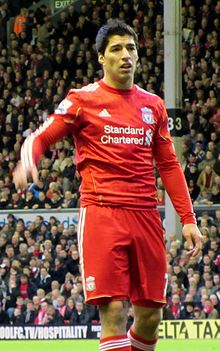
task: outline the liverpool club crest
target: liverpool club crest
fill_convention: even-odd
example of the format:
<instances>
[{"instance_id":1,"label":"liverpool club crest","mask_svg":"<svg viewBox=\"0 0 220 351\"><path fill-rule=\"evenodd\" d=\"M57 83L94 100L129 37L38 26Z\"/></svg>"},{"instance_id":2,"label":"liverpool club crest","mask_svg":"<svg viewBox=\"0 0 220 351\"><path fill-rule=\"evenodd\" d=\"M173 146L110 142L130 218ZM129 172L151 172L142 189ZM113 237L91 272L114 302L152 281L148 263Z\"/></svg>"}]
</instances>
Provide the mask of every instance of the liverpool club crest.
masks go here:
<instances>
[{"instance_id":1,"label":"liverpool club crest","mask_svg":"<svg viewBox=\"0 0 220 351\"><path fill-rule=\"evenodd\" d=\"M154 117L153 112L150 108L144 107L142 109L141 107L142 119L146 124L153 124L154 122Z\"/></svg>"},{"instance_id":2,"label":"liverpool club crest","mask_svg":"<svg viewBox=\"0 0 220 351\"><path fill-rule=\"evenodd\" d=\"M86 290L88 291L92 291L96 289L95 278L96 277L90 276L86 278Z\"/></svg>"}]
</instances>

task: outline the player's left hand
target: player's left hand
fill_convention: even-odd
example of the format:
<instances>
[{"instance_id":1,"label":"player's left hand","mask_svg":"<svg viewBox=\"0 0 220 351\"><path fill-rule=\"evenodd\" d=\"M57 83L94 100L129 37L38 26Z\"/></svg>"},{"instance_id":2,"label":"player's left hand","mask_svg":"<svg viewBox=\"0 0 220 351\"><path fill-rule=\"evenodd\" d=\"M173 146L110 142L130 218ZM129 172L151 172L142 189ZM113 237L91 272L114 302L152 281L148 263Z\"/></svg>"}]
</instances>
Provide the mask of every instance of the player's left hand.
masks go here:
<instances>
[{"instance_id":1,"label":"player's left hand","mask_svg":"<svg viewBox=\"0 0 220 351\"><path fill-rule=\"evenodd\" d=\"M182 229L183 237L185 238L188 251L188 255L190 255L193 257L199 256L200 253L202 249L203 241L202 235L196 224L185 224Z\"/></svg>"}]
</instances>

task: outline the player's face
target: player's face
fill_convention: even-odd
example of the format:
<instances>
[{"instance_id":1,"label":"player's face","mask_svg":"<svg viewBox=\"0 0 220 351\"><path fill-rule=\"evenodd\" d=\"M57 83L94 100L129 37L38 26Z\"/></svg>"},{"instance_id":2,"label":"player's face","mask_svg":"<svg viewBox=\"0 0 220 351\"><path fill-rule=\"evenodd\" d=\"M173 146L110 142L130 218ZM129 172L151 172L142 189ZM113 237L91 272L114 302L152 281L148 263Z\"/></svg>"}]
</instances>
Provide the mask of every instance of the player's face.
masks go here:
<instances>
[{"instance_id":1,"label":"player's face","mask_svg":"<svg viewBox=\"0 0 220 351\"><path fill-rule=\"evenodd\" d=\"M133 84L134 74L136 67L138 56L136 46L133 37L129 35L122 36L116 35L110 36L109 42L107 46L103 55L99 53L99 62L103 65L104 75L104 82L110 86L121 89L130 89Z\"/></svg>"}]
</instances>

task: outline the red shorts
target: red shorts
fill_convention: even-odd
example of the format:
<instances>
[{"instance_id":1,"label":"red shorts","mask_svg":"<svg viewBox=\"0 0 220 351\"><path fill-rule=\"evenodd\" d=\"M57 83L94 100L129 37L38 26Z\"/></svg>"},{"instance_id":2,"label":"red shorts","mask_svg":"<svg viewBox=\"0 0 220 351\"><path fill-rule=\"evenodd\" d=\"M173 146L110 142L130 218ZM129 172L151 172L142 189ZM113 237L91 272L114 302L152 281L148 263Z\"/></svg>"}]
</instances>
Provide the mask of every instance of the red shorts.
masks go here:
<instances>
[{"instance_id":1,"label":"red shorts","mask_svg":"<svg viewBox=\"0 0 220 351\"><path fill-rule=\"evenodd\" d=\"M145 301L149 300L163 304L166 300L167 270L164 239L160 216L157 209L135 211L120 208L91 205L80 210L80 215L78 227L78 240L85 299L88 303L103 304L113 300L130 300L132 304L143 305Z\"/></svg>"}]
</instances>

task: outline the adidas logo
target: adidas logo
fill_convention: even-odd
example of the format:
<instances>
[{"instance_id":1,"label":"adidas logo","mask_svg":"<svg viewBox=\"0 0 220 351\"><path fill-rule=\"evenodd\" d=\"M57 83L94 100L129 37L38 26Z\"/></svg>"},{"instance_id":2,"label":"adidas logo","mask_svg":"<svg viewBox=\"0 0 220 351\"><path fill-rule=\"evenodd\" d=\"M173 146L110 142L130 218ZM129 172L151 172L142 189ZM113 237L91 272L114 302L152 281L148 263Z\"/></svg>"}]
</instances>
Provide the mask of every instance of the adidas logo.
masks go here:
<instances>
[{"instance_id":1,"label":"adidas logo","mask_svg":"<svg viewBox=\"0 0 220 351\"><path fill-rule=\"evenodd\" d=\"M98 116L103 117L111 117L111 113L110 115L109 112L105 109L103 109L98 115Z\"/></svg>"}]
</instances>

